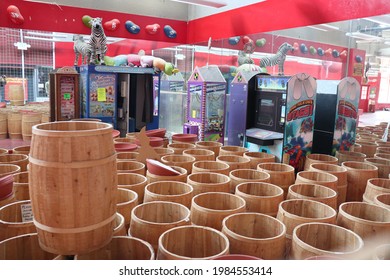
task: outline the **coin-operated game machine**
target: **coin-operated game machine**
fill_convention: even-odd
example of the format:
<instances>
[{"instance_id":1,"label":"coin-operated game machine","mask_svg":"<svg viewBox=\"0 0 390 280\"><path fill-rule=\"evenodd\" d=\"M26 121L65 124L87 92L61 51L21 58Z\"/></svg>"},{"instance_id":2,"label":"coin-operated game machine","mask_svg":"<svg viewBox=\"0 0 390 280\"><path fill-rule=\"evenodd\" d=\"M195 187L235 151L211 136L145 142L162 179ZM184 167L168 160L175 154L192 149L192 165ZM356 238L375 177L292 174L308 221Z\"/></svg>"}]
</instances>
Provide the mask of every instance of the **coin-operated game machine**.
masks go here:
<instances>
[{"instance_id":1,"label":"coin-operated game machine","mask_svg":"<svg viewBox=\"0 0 390 280\"><path fill-rule=\"evenodd\" d=\"M152 68L134 67L118 66L89 65L80 67L81 103L81 117L86 118L99 118L104 122L113 124L113 127L121 132L121 137L125 136L127 132L140 131L145 125L147 129L153 129L158 128L159 110L159 101L160 75L155 73Z\"/></svg>"},{"instance_id":2,"label":"coin-operated game machine","mask_svg":"<svg viewBox=\"0 0 390 280\"><path fill-rule=\"evenodd\" d=\"M50 100L50 120L54 122L55 121L64 121L80 117L79 83L79 74L74 67L64 67L55 70L49 74Z\"/></svg>"},{"instance_id":3,"label":"coin-operated game machine","mask_svg":"<svg viewBox=\"0 0 390 280\"><path fill-rule=\"evenodd\" d=\"M283 162L294 167L296 172L302 171L304 167L306 156L312 152L315 116L317 85L316 80L311 76L305 73L300 73L293 76L288 80L287 87L286 113L283 142Z\"/></svg>"},{"instance_id":4,"label":"coin-operated game machine","mask_svg":"<svg viewBox=\"0 0 390 280\"><path fill-rule=\"evenodd\" d=\"M199 141L217 141L224 143L224 128L226 93L226 81L217 66L206 66L201 68L196 67L192 73L187 83L187 121L183 127L183 133L192 134L197 134Z\"/></svg>"}]
</instances>

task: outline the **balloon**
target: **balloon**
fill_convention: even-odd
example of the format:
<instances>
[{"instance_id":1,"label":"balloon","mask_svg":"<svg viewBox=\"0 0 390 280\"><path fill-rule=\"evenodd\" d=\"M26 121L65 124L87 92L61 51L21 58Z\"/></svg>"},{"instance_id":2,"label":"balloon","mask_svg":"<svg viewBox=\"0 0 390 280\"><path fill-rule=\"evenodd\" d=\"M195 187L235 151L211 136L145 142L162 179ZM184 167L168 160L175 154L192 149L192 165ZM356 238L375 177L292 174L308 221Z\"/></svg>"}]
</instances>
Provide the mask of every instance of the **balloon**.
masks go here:
<instances>
[{"instance_id":1,"label":"balloon","mask_svg":"<svg viewBox=\"0 0 390 280\"><path fill-rule=\"evenodd\" d=\"M173 39L177 37L177 32L169 25L165 25L164 27L164 31L165 35L169 38L172 38Z\"/></svg>"},{"instance_id":2,"label":"balloon","mask_svg":"<svg viewBox=\"0 0 390 280\"><path fill-rule=\"evenodd\" d=\"M129 20L125 22L125 27L127 31L133 34L138 34L140 31L140 27L131 21Z\"/></svg>"},{"instance_id":3,"label":"balloon","mask_svg":"<svg viewBox=\"0 0 390 280\"><path fill-rule=\"evenodd\" d=\"M13 5L9 5L7 9L9 19L15 24L16 24L20 25L24 23L24 18L17 7Z\"/></svg>"},{"instance_id":4,"label":"balloon","mask_svg":"<svg viewBox=\"0 0 390 280\"><path fill-rule=\"evenodd\" d=\"M160 25L156 23L157 24L148 25L146 26L146 30L149 34L153 35L157 33L160 29Z\"/></svg>"},{"instance_id":5,"label":"balloon","mask_svg":"<svg viewBox=\"0 0 390 280\"><path fill-rule=\"evenodd\" d=\"M117 19L113 19L113 20L108 21L103 24L103 25L105 29L110 31L114 31L119 27L120 23L121 22Z\"/></svg>"}]
</instances>

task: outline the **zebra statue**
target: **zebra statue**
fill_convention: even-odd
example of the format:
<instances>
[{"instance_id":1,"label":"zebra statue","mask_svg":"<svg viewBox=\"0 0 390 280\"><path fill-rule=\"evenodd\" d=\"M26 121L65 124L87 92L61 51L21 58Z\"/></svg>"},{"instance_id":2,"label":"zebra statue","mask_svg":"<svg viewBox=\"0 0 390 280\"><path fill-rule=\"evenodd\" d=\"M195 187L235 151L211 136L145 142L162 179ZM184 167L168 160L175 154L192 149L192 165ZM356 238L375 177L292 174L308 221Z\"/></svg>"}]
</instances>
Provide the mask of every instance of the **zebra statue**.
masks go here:
<instances>
[{"instance_id":1,"label":"zebra statue","mask_svg":"<svg viewBox=\"0 0 390 280\"><path fill-rule=\"evenodd\" d=\"M88 63L89 49L89 44L85 42L83 36L81 35L73 35L74 47L73 47L75 54L75 58L74 65L76 66L78 65L79 55L81 55L81 64L83 65Z\"/></svg>"},{"instance_id":2,"label":"zebra statue","mask_svg":"<svg viewBox=\"0 0 390 280\"><path fill-rule=\"evenodd\" d=\"M89 63L91 64L95 64L95 59L97 59L101 65L105 65L104 61L104 57L106 53L107 49L106 40L106 36L103 29L102 20L101 18L94 18L90 21L91 25L91 36L89 42L88 41L89 47Z\"/></svg>"},{"instance_id":3,"label":"zebra statue","mask_svg":"<svg viewBox=\"0 0 390 280\"><path fill-rule=\"evenodd\" d=\"M284 64L287 52L293 50L293 46L285 42L278 49L277 53L274 55L267 57L261 58L260 63L260 67L271 66L278 65L278 69L279 75L284 75Z\"/></svg>"}]
</instances>

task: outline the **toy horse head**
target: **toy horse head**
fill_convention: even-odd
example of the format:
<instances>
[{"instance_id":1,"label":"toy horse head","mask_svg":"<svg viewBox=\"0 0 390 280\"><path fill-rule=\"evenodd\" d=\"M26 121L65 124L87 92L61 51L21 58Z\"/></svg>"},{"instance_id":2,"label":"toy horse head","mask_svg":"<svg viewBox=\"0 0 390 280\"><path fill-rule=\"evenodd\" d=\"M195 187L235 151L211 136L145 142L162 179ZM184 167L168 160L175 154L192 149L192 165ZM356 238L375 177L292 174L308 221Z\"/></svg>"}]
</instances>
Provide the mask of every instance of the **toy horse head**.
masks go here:
<instances>
[{"instance_id":1,"label":"toy horse head","mask_svg":"<svg viewBox=\"0 0 390 280\"><path fill-rule=\"evenodd\" d=\"M292 45L286 42L282 44L279 48L279 50L283 50L282 49L286 51L286 52L289 51L293 50L294 49Z\"/></svg>"},{"instance_id":2,"label":"toy horse head","mask_svg":"<svg viewBox=\"0 0 390 280\"><path fill-rule=\"evenodd\" d=\"M89 23L90 23L92 28L98 29L102 28L102 18L96 17L98 18L92 18Z\"/></svg>"}]
</instances>

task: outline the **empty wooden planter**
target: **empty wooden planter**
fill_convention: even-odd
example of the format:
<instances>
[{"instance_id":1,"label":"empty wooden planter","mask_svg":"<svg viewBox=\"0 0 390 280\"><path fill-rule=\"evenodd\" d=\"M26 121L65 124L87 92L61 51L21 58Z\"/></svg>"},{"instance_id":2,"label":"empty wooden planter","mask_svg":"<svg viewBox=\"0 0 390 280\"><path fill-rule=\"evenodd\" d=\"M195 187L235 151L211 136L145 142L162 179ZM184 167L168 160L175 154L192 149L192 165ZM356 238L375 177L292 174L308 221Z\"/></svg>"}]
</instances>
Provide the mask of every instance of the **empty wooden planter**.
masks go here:
<instances>
[{"instance_id":1,"label":"empty wooden planter","mask_svg":"<svg viewBox=\"0 0 390 280\"><path fill-rule=\"evenodd\" d=\"M168 155L170 155L174 154L174 150L169 148L165 148L157 147L159 148L154 148L154 150L157 154L158 158L157 159L161 161L161 157Z\"/></svg>"},{"instance_id":2,"label":"empty wooden planter","mask_svg":"<svg viewBox=\"0 0 390 280\"><path fill-rule=\"evenodd\" d=\"M159 243L157 257L158 260L177 260L206 259L215 259L216 257L229 254L229 239L221 232L209 227L192 225L188 226L183 226L170 229L163 233L159 239Z\"/></svg>"},{"instance_id":3,"label":"empty wooden planter","mask_svg":"<svg viewBox=\"0 0 390 280\"><path fill-rule=\"evenodd\" d=\"M118 174L121 173L134 173L142 175L145 175L145 169L146 171L145 165L144 163L136 161L130 160L120 160L122 161L117 161L117 170Z\"/></svg>"},{"instance_id":4,"label":"empty wooden planter","mask_svg":"<svg viewBox=\"0 0 390 280\"><path fill-rule=\"evenodd\" d=\"M239 146L222 146L220 147L219 156L226 155L230 155L243 156L244 153L249 151L248 148L243 147Z\"/></svg>"},{"instance_id":5,"label":"empty wooden planter","mask_svg":"<svg viewBox=\"0 0 390 280\"><path fill-rule=\"evenodd\" d=\"M193 163L192 172L193 173L207 172L218 173L223 174L228 176L230 171L230 167L227 163L214 161L197 161Z\"/></svg>"},{"instance_id":6,"label":"empty wooden planter","mask_svg":"<svg viewBox=\"0 0 390 280\"><path fill-rule=\"evenodd\" d=\"M195 158L195 161L215 160L215 154L213 151L206 149L202 149L198 148L196 149L188 149L183 151L183 155L187 155L191 156Z\"/></svg>"},{"instance_id":7,"label":"empty wooden planter","mask_svg":"<svg viewBox=\"0 0 390 280\"><path fill-rule=\"evenodd\" d=\"M295 172L294 167L291 166L287 164L281 163L262 163L258 164L257 170L263 171L269 174L270 176L270 183L274 184L282 188L284 192L285 198L286 196L288 191L288 187L293 184L294 184L295 180Z\"/></svg>"},{"instance_id":8,"label":"empty wooden planter","mask_svg":"<svg viewBox=\"0 0 390 280\"><path fill-rule=\"evenodd\" d=\"M378 177L381 178L388 178L390 173L390 159L376 158L367 158L366 157L365 162L367 162L378 167Z\"/></svg>"},{"instance_id":9,"label":"empty wooden planter","mask_svg":"<svg viewBox=\"0 0 390 280\"><path fill-rule=\"evenodd\" d=\"M230 187L230 193L235 193L236 187L239 184L245 182L270 182L270 176L267 172L251 169L235 169L237 170L232 170L229 174L230 180L231 178Z\"/></svg>"},{"instance_id":10,"label":"empty wooden planter","mask_svg":"<svg viewBox=\"0 0 390 280\"><path fill-rule=\"evenodd\" d=\"M294 229L293 234L292 248L289 255L291 259L301 260L316 256L322 256L324 255L332 257L337 257L345 259L355 259L362 250L364 245L364 243L360 236L352 231L333 224L319 223L306 223L298 226Z\"/></svg>"},{"instance_id":11,"label":"empty wooden planter","mask_svg":"<svg viewBox=\"0 0 390 280\"><path fill-rule=\"evenodd\" d=\"M228 193L216 192L210 192L208 193L202 193L195 196L192 201L191 210L191 222L196 225L203 226L211 227L221 231L222 228L222 220L226 217L232 214L238 213L245 212L245 200L242 198L233 194Z\"/></svg>"},{"instance_id":12,"label":"empty wooden planter","mask_svg":"<svg viewBox=\"0 0 390 280\"><path fill-rule=\"evenodd\" d=\"M352 230L362 238L367 246L378 245L388 243L390 242L390 210L379 206L362 202L346 202L340 205L337 220L337 224L345 228Z\"/></svg>"},{"instance_id":13,"label":"empty wooden planter","mask_svg":"<svg viewBox=\"0 0 390 280\"><path fill-rule=\"evenodd\" d=\"M199 141L195 143L196 148L203 149L207 149L214 152L215 157L217 157L219 154L220 147L223 145L221 142L213 141Z\"/></svg>"},{"instance_id":14,"label":"empty wooden planter","mask_svg":"<svg viewBox=\"0 0 390 280\"><path fill-rule=\"evenodd\" d=\"M25 145L23 146L19 146L12 149L12 154L23 154L28 155L30 151L30 145Z\"/></svg>"},{"instance_id":15,"label":"empty wooden planter","mask_svg":"<svg viewBox=\"0 0 390 280\"><path fill-rule=\"evenodd\" d=\"M100 249L87 254L77 255L75 257L76 260L155 260L155 254L153 249L151 245L147 242L143 240L137 238L125 236L114 236L110 243Z\"/></svg>"},{"instance_id":16,"label":"empty wooden planter","mask_svg":"<svg viewBox=\"0 0 390 280\"><path fill-rule=\"evenodd\" d=\"M124 218L124 222L126 229L129 227L131 218L131 212L134 207L138 205L138 194L134 191L128 189L122 188L118 188L117 197L117 212L121 214Z\"/></svg>"},{"instance_id":17,"label":"empty wooden planter","mask_svg":"<svg viewBox=\"0 0 390 280\"><path fill-rule=\"evenodd\" d=\"M219 155L216 159L217 162L221 162L225 163L229 165L229 172L236 169L246 169L250 168L250 159L242 156L236 155Z\"/></svg>"},{"instance_id":18,"label":"empty wooden planter","mask_svg":"<svg viewBox=\"0 0 390 280\"><path fill-rule=\"evenodd\" d=\"M250 168L255 169L257 169L258 164L268 162L275 162L275 155L263 152L246 152L242 155L245 157L250 159Z\"/></svg>"},{"instance_id":19,"label":"empty wooden planter","mask_svg":"<svg viewBox=\"0 0 390 280\"><path fill-rule=\"evenodd\" d=\"M278 210L279 205L284 199L283 189L275 185L270 183L260 182L244 182L237 185L235 192L236 195L242 197L246 202L246 212L254 212L266 214L271 216L276 217Z\"/></svg>"},{"instance_id":20,"label":"empty wooden planter","mask_svg":"<svg viewBox=\"0 0 390 280\"><path fill-rule=\"evenodd\" d=\"M181 155L185 149L191 149L195 148L195 145L191 143L169 143L167 147L173 150L174 150L174 154L178 154Z\"/></svg>"},{"instance_id":21,"label":"empty wooden planter","mask_svg":"<svg viewBox=\"0 0 390 280\"><path fill-rule=\"evenodd\" d=\"M15 198L15 199L19 201L24 200L30 200L29 189L29 173L30 172L26 171L25 172L21 172L13 174L13 181L14 179L13 186Z\"/></svg>"},{"instance_id":22,"label":"empty wooden planter","mask_svg":"<svg viewBox=\"0 0 390 280\"><path fill-rule=\"evenodd\" d=\"M297 184L316 184L328 187L336 191L337 191L338 179L336 176L331 174L327 172L319 171L301 171L297 173L297 174L295 182Z\"/></svg>"},{"instance_id":23,"label":"empty wooden planter","mask_svg":"<svg viewBox=\"0 0 390 280\"><path fill-rule=\"evenodd\" d=\"M230 253L235 254L241 254L253 256L263 259L270 260L279 260L285 258L286 234L286 227L283 223L276 219L267 215L258 213L237 213L226 217L223 221L222 232L226 235L229 240L230 247Z\"/></svg>"},{"instance_id":24,"label":"empty wooden planter","mask_svg":"<svg viewBox=\"0 0 390 280\"><path fill-rule=\"evenodd\" d=\"M367 158L372 157L373 157L375 153L378 146L375 142L375 139L370 139L367 141L363 141L359 140L355 141L362 146L361 149L361 153L365 154Z\"/></svg>"},{"instance_id":25,"label":"empty wooden planter","mask_svg":"<svg viewBox=\"0 0 390 280\"><path fill-rule=\"evenodd\" d=\"M374 203L374 197L380 194L389 193L390 195L390 179L378 178L372 178L367 181L367 183L365 191L363 195L363 201L369 203Z\"/></svg>"},{"instance_id":26,"label":"empty wooden planter","mask_svg":"<svg viewBox=\"0 0 390 280\"><path fill-rule=\"evenodd\" d=\"M0 163L0 178L13 174L20 172L21 172L21 170L20 166L13 164L6 164Z\"/></svg>"},{"instance_id":27,"label":"empty wooden planter","mask_svg":"<svg viewBox=\"0 0 390 280\"><path fill-rule=\"evenodd\" d=\"M390 194L386 193L387 194L380 194L374 197L374 199L373 203L376 205L377 205L381 206L390 210Z\"/></svg>"},{"instance_id":28,"label":"empty wooden planter","mask_svg":"<svg viewBox=\"0 0 390 280\"><path fill-rule=\"evenodd\" d=\"M119 152L115 155L117 155L117 161L137 161L137 156L140 154L137 152Z\"/></svg>"},{"instance_id":29,"label":"empty wooden planter","mask_svg":"<svg viewBox=\"0 0 390 280\"><path fill-rule=\"evenodd\" d=\"M4 155L0 155L0 164L4 164L17 165L20 167L20 171L22 172L27 171L27 166L29 163L29 156L24 154L2 154Z\"/></svg>"},{"instance_id":30,"label":"empty wooden planter","mask_svg":"<svg viewBox=\"0 0 390 280\"><path fill-rule=\"evenodd\" d=\"M364 160L367 156L364 154L360 152L346 151L336 151L336 155L335 153L336 158L338 158L338 164L341 165L342 165L343 162L348 161L354 161L363 162Z\"/></svg>"},{"instance_id":31,"label":"empty wooden planter","mask_svg":"<svg viewBox=\"0 0 390 280\"><path fill-rule=\"evenodd\" d=\"M334 164L338 164L338 159L335 157L329 155L323 154L309 154L308 156L307 154L305 161L304 170L309 170L312 163L323 163Z\"/></svg>"},{"instance_id":32,"label":"empty wooden planter","mask_svg":"<svg viewBox=\"0 0 390 280\"><path fill-rule=\"evenodd\" d=\"M131 217L131 222L129 230L129 236L140 238L151 244L155 250L157 250L158 240L161 234L171 228L190 224L190 210L181 204L163 201L155 201L153 202L144 203L137 206L132 210Z\"/></svg>"},{"instance_id":33,"label":"empty wooden planter","mask_svg":"<svg viewBox=\"0 0 390 280\"><path fill-rule=\"evenodd\" d=\"M378 158L390 160L390 154L382 153L375 153L374 156L374 158Z\"/></svg>"},{"instance_id":34,"label":"empty wooden planter","mask_svg":"<svg viewBox=\"0 0 390 280\"><path fill-rule=\"evenodd\" d=\"M169 166L178 166L183 168L187 170L187 174L191 174L192 170L192 164L196 161L195 157L188 155L177 155L174 154L170 155L166 155L161 157L161 162Z\"/></svg>"},{"instance_id":35,"label":"empty wooden planter","mask_svg":"<svg viewBox=\"0 0 390 280\"><path fill-rule=\"evenodd\" d=\"M171 166L171 168L179 172L181 174L175 175L159 175L153 174L147 170L146 174L147 180L148 178L148 183L151 183L161 181L175 181L186 182L188 173L186 169L182 167L176 166Z\"/></svg>"},{"instance_id":36,"label":"empty wooden planter","mask_svg":"<svg viewBox=\"0 0 390 280\"><path fill-rule=\"evenodd\" d=\"M160 182L155 182L148 184L145 188L144 202L159 201L166 201L178 203L183 205L190 209L191 205L191 201L193 196L193 187L189 184L183 182L171 181L162 181Z\"/></svg>"},{"instance_id":37,"label":"empty wooden planter","mask_svg":"<svg viewBox=\"0 0 390 280\"><path fill-rule=\"evenodd\" d=\"M137 193L138 197L138 204L139 204L143 203L145 186L147 185L147 178L144 176L139 174L133 173L120 173L117 175L118 181L118 188L122 188L131 190Z\"/></svg>"},{"instance_id":38,"label":"empty wooden planter","mask_svg":"<svg viewBox=\"0 0 390 280\"><path fill-rule=\"evenodd\" d=\"M210 172L202 172L190 174L187 178L187 183L191 185L193 189L193 196L197 195L201 193L212 192L226 192L226 193L230 192L230 184L231 180L229 176L222 174Z\"/></svg>"},{"instance_id":39,"label":"empty wooden planter","mask_svg":"<svg viewBox=\"0 0 390 280\"><path fill-rule=\"evenodd\" d=\"M322 185L314 184L292 184L288 190L287 199L305 199L312 200L326 204L333 208L333 209L337 209L337 192L329 188Z\"/></svg>"}]
</instances>

